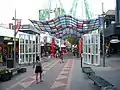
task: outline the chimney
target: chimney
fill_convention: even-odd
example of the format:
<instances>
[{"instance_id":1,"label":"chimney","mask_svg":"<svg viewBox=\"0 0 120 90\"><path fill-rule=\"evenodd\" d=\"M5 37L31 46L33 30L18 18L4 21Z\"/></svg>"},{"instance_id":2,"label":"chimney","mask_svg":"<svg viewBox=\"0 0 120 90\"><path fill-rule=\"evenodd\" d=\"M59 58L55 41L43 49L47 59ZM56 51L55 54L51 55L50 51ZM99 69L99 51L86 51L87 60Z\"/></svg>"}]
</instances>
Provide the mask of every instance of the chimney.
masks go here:
<instances>
[{"instance_id":1,"label":"chimney","mask_svg":"<svg viewBox=\"0 0 120 90\"><path fill-rule=\"evenodd\" d=\"M116 0L116 14L115 19L116 23L120 23L120 0Z\"/></svg>"}]
</instances>

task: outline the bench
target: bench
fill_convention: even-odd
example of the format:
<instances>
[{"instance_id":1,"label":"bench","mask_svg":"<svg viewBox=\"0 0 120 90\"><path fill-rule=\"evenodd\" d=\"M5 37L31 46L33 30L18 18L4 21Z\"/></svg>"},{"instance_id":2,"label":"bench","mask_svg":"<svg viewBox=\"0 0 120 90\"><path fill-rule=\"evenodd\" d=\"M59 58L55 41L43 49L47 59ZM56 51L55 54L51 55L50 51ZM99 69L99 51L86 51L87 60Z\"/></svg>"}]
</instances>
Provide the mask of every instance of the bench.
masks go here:
<instances>
[{"instance_id":1,"label":"bench","mask_svg":"<svg viewBox=\"0 0 120 90\"><path fill-rule=\"evenodd\" d=\"M19 69L17 72L19 73L23 73L27 71L28 70L24 67L20 68Z\"/></svg>"},{"instance_id":2,"label":"bench","mask_svg":"<svg viewBox=\"0 0 120 90\"><path fill-rule=\"evenodd\" d=\"M109 86L112 87L113 87L113 85L101 77L100 76L92 75L91 74L90 78L94 83L94 84L98 86L103 90L116 90L114 89L102 89Z\"/></svg>"},{"instance_id":3,"label":"bench","mask_svg":"<svg viewBox=\"0 0 120 90\"><path fill-rule=\"evenodd\" d=\"M109 86L101 88L101 90L118 90L118 89L112 86Z\"/></svg>"},{"instance_id":4,"label":"bench","mask_svg":"<svg viewBox=\"0 0 120 90\"><path fill-rule=\"evenodd\" d=\"M92 67L82 67L82 72L83 72L89 76L93 74L95 74L95 72L90 68Z\"/></svg>"}]
</instances>

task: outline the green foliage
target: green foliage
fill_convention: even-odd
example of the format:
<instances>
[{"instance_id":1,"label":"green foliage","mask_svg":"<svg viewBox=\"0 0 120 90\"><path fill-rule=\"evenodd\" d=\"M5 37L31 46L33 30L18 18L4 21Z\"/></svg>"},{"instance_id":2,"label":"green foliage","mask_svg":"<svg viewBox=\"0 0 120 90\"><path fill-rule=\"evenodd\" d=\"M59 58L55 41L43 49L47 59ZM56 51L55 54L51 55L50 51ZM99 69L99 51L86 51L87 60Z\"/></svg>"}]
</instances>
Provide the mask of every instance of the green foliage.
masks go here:
<instances>
[{"instance_id":1,"label":"green foliage","mask_svg":"<svg viewBox=\"0 0 120 90\"><path fill-rule=\"evenodd\" d=\"M68 40L71 44L71 45L75 45L73 44L77 45L79 43L79 39L75 37L68 37L67 41Z\"/></svg>"},{"instance_id":2,"label":"green foliage","mask_svg":"<svg viewBox=\"0 0 120 90\"><path fill-rule=\"evenodd\" d=\"M9 73L9 70L7 69L1 69L0 72L1 75L7 73Z\"/></svg>"}]
</instances>

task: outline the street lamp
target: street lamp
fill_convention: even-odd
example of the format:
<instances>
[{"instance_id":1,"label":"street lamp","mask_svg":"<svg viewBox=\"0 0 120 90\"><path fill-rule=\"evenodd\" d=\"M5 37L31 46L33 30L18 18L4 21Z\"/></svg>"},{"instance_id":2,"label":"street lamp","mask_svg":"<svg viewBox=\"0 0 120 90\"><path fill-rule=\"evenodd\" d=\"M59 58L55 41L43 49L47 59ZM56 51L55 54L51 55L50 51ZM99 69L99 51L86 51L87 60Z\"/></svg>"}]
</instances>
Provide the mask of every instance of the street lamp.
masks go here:
<instances>
[{"instance_id":1,"label":"street lamp","mask_svg":"<svg viewBox=\"0 0 120 90\"><path fill-rule=\"evenodd\" d=\"M105 67L105 40L104 36L105 26L104 18L105 16L104 7L104 3L102 3L102 16L103 20L102 18L103 28L103 67Z\"/></svg>"},{"instance_id":2,"label":"street lamp","mask_svg":"<svg viewBox=\"0 0 120 90\"><path fill-rule=\"evenodd\" d=\"M14 31L14 60L13 63L15 69L16 66L16 33L17 35L16 28L16 23L18 20L22 20L20 19L16 19L16 8L15 11L15 16L11 19L14 20L14 29L13 27Z\"/></svg>"},{"instance_id":3,"label":"street lamp","mask_svg":"<svg viewBox=\"0 0 120 90\"><path fill-rule=\"evenodd\" d=\"M15 16L11 19L14 20L14 62L13 60L14 69L16 66L16 8L15 11Z\"/></svg>"}]
</instances>

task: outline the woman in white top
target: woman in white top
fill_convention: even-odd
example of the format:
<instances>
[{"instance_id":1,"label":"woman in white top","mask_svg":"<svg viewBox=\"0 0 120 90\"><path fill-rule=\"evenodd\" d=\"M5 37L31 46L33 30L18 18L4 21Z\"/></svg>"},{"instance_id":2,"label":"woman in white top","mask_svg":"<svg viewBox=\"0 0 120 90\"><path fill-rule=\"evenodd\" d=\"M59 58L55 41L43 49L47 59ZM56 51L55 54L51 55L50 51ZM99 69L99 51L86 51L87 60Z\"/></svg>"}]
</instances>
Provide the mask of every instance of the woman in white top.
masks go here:
<instances>
[{"instance_id":1,"label":"woman in white top","mask_svg":"<svg viewBox=\"0 0 120 90\"><path fill-rule=\"evenodd\" d=\"M38 74L40 74L40 82L44 81L42 79L42 71L43 73L42 69L42 65L40 61L39 56L37 56L36 59L36 65L35 70L36 78L36 82L38 85Z\"/></svg>"}]
</instances>

